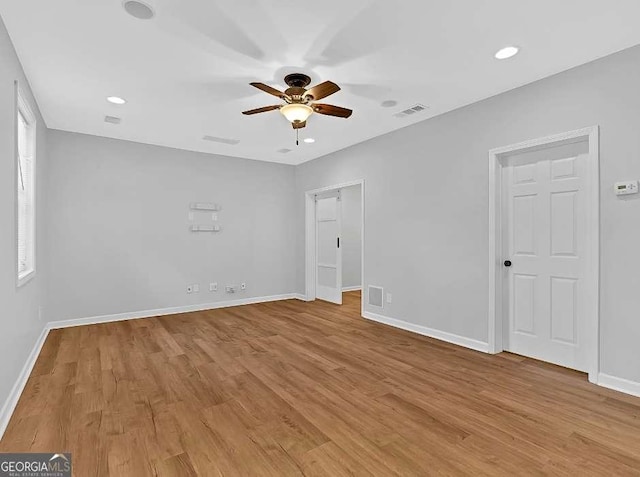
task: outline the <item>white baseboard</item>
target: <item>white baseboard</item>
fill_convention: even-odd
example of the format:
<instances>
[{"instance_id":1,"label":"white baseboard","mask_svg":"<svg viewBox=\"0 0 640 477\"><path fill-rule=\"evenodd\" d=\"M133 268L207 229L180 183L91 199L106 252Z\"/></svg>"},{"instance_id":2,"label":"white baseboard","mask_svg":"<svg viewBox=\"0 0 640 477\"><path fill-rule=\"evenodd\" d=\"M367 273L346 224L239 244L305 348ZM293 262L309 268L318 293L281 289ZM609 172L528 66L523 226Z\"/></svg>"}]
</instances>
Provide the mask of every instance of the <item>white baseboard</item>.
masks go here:
<instances>
[{"instance_id":1,"label":"white baseboard","mask_svg":"<svg viewBox=\"0 0 640 477\"><path fill-rule=\"evenodd\" d=\"M635 396L640 397L640 382L637 382L613 376L603 373L598 373L597 382L598 385L617 391Z\"/></svg>"},{"instance_id":2,"label":"white baseboard","mask_svg":"<svg viewBox=\"0 0 640 477\"><path fill-rule=\"evenodd\" d=\"M4 433L21 395L32 371L49 331L48 327L45 326L43 329L25 363L15 383L0 412L0 440Z\"/></svg>"},{"instance_id":3,"label":"white baseboard","mask_svg":"<svg viewBox=\"0 0 640 477\"><path fill-rule=\"evenodd\" d=\"M357 291L361 291L363 287L359 286L351 286L349 287L343 287L342 290L344 292Z\"/></svg>"},{"instance_id":4,"label":"white baseboard","mask_svg":"<svg viewBox=\"0 0 640 477\"><path fill-rule=\"evenodd\" d=\"M490 352L488 343L442 331L414 324L404 321L365 311L363 315L364 318L408 331L433 338L451 343L457 345L486 353Z\"/></svg>"},{"instance_id":5,"label":"white baseboard","mask_svg":"<svg viewBox=\"0 0 640 477\"><path fill-rule=\"evenodd\" d=\"M297 293L293 295L294 298L298 300L307 302L312 301L313 301L312 299L308 299L306 295Z\"/></svg>"},{"instance_id":6,"label":"white baseboard","mask_svg":"<svg viewBox=\"0 0 640 477\"><path fill-rule=\"evenodd\" d=\"M91 317L58 321L48 323L48 329L56 329L84 325L112 322L125 320L145 318L200 311L204 311L222 308L284 300L295 299L299 297L295 294L283 294L270 296L246 298L234 300L166 308L97 316Z\"/></svg>"},{"instance_id":7,"label":"white baseboard","mask_svg":"<svg viewBox=\"0 0 640 477\"><path fill-rule=\"evenodd\" d=\"M253 304L293 299L307 300L304 296L299 294L284 294L270 296L247 298L211 303L132 312L50 322L46 324L41 334L35 344L22 370L0 412L0 439L2 437L29 377L43 345L50 330L77 326L95 324L176 314Z\"/></svg>"},{"instance_id":8,"label":"white baseboard","mask_svg":"<svg viewBox=\"0 0 640 477\"><path fill-rule=\"evenodd\" d=\"M294 293L288 294L250 298L205 304L142 311L52 322L46 325L37 340L11 391L0 412L0 440L3 435L50 330L60 328L117 321L200 311L251 304L293 299L309 301L305 295ZM367 319L415 333L448 342L456 345L487 353L489 352L488 344L480 341L391 318L371 312L364 312L362 316ZM640 383L602 373L598 373L597 385L628 394L640 397Z\"/></svg>"}]
</instances>

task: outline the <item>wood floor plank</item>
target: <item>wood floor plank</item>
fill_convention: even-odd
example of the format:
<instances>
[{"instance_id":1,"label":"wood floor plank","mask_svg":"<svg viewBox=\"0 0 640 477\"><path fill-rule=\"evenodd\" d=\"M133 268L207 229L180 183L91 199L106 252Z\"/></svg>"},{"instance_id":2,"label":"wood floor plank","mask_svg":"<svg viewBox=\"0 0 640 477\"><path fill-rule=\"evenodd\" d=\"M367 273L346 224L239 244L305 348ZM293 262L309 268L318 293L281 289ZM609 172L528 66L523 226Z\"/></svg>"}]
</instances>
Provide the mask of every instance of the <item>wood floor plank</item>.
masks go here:
<instances>
[{"instance_id":1,"label":"wood floor plank","mask_svg":"<svg viewBox=\"0 0 640 477\"><path fill-rule=\"evenodd\" d=\"M640 399L595 386L583 374L512 354L488 355L360 319L360 292L349 292L342 307L320 301L308 303L293 300L56 330L49 334L0 445L0 451L73 452L74 475L99 477L222 475L290 476L413 475L640 475Z\"/></svg>"}]
</instances>

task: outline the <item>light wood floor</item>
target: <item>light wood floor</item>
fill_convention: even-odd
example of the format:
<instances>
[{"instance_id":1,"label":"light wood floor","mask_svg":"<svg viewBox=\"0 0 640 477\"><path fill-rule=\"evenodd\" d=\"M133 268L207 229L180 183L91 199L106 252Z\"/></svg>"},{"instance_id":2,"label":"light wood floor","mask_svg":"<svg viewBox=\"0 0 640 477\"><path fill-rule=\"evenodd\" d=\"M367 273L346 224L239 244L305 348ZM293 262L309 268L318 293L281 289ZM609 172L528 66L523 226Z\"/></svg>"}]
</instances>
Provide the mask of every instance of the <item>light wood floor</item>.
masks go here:
<instances>
[{"instance_id":1,"label":"light wood floor","mask_svg":"<svg viewBox=\"0 0 640 477\"><path fill-rule=\"evenodd\" d=\"M585 375L509 354L486 355L363 320L359 316L359 293L346 295L346 306L289 301L51 331L0 446L0 451L72 452L76 476L301 475L640 475L640 400L589 384Z\"/></svg>"}]
</instances>

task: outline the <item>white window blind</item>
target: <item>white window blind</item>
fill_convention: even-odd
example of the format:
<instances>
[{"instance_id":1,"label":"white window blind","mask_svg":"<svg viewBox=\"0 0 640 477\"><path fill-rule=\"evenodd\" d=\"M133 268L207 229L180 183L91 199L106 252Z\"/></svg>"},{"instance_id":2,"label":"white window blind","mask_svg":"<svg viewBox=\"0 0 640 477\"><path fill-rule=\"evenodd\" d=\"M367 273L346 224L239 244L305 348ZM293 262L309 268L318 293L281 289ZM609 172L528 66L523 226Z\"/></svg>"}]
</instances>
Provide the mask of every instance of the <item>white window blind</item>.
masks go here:
<instances>
[{"instance_id":1,"label":"white window blind","mask_svg":"<svg viewBox=\"0 0 640 477\"><path fill-rule=\"evenodd\" d=\"M35 128L35 118L23 97L18 90L17 97L18 102L17 115L17 159L16 176L17 198L17 263L18 285L25 283L35 272L35 143L36 139Z\"/></svg>"}]
</instances>

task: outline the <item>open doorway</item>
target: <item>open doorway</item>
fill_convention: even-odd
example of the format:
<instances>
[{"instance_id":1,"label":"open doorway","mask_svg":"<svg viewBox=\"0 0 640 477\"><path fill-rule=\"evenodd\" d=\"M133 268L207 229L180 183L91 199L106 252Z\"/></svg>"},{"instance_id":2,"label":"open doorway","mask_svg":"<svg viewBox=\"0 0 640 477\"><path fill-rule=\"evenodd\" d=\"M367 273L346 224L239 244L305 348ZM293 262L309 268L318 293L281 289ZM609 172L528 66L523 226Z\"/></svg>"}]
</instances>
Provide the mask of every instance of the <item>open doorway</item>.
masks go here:
<instances>
[{"instance_id":1,"label":"open doorway","mask_svg":"<svg viewBox=\"0 0 640 477\"><path fill-rule=\"evenodd\" d=\"M362 301L361 296L364 277L364 181L360 180L309 191L305 193L306 209L306 250L305 254L306 276L306 299L310 301L318 299L341 305L345 302L352 304L357 300L362 311Z\"/></svg>"}]
</instances>

